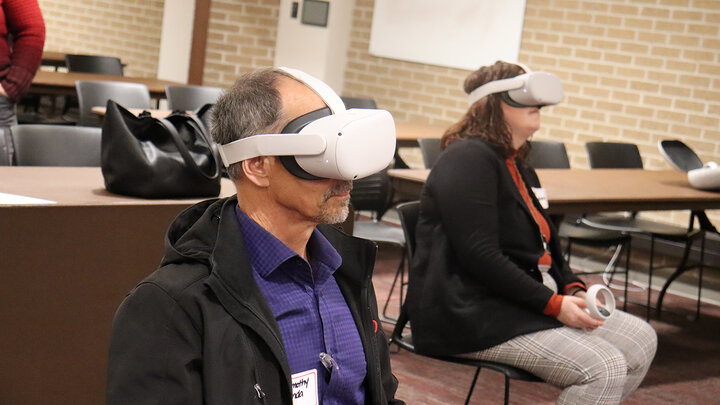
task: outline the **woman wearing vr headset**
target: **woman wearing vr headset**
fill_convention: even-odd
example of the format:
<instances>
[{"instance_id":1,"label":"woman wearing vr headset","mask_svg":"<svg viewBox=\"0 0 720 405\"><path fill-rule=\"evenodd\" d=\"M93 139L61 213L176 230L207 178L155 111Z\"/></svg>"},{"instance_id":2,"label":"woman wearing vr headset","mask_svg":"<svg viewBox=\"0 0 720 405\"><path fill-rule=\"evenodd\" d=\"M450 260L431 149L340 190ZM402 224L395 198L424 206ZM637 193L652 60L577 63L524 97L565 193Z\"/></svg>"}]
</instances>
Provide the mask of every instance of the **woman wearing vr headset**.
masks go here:
<instances>
[{"instance_id":1,"label":"woman wearing vr headset","mask_svg":"<svg viewBox=\"0 0 720 405\"><path fill-rule=\"evenodd\" d=\"M638 318L618 310L604 321L593 318L585 310L585 285L570 269L562 254L556 231L532 190L539 185L536 173L522 161L528 149L527 140L540 128L540 107L559 103L562 97L562 87L558 78L550 73L531 73L519 65L498 61L494 65L482 67L467 77L464 87L470 98L470 106L465 116L444 134L442 142L444 151L429 175L422 193L420 214L416 234L417 246L411 269L407 306L417 352L431 355L454 355L510 364L529 371L551 384L564 389L556 402L564 404L612 404L621 402L640 385L656 352L657 337L650 325Z\"/></svg>"}]
</instances>

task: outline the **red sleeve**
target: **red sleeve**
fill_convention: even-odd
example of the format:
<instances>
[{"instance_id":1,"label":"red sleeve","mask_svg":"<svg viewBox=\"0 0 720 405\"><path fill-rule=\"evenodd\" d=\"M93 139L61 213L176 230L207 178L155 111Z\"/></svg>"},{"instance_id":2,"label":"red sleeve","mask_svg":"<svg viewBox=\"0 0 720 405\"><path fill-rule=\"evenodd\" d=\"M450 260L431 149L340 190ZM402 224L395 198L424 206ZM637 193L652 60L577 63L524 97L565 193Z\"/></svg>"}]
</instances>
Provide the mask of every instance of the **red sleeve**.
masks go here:
<instances>
[{"instance_id":1,"label":"red sleeve","mask_svg":"<svg viewBox=\"0 0 720 405\"><path fill-rule=\"evenodd\" d=\"M33 78L41 62L45 38L45 26L40 8L36 0L4 0L3 6L8 32L13 37L13 48L10 58L10 68L8 73L0 83L10 99L17 102L30 86Z\"/></svg>"},{"instance_id":2,"label":"red sleeve","mask_svg":"<svg viewBox=\"0 0 720 405\"><path fill-rule=\"evenodd\" d=\"M586 291L586 287L583 283L579 282L574 282L565 286L564 291L565 295L570 295L574 294L577 290L581 290Z\"/></svg>"},{"instance_id":3,"label":"red sleeve","mask_svg":"<svg viewBox=\"0 0 720 405\"><path fill-rule=\"evenodd\" d=\"M543 312L543 314L555 317L560 313L561 308L564 295L559 295L554 293L548 302Z\"/></svg>"}]
</instances>

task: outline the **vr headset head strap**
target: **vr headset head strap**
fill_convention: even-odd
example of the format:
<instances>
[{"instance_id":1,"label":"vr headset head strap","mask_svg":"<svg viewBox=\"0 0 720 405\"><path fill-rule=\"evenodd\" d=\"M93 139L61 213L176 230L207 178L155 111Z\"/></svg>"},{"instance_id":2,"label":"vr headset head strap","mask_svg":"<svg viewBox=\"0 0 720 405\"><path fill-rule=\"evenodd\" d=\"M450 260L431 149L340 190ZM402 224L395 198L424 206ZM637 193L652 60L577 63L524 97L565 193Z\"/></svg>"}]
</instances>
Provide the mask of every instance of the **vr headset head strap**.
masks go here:
<instances>
[{"instance_id":1,"label":"vr headset head strap","mask_svg":"<svg viewBox=\"0 0 720 405\"><path fill-rule=\"evenodd\" d=\"M299 81L305 84L318 94L325 103L330 108L332 115L346 110L345 106L342 100L332 88L324 82L300 70L286 67L280 67L279 69Z\"/></svg>"},{"instance_id":2,"label":"vr headset head strap","mask_svg":"<svg viewBox=\"0 0 720 405\"><path fill-rule=\"evenodd\" d=\"M469 105L471 106L484 97L491 94L498 93L519 88L523 86L528 75L527 73L525 74L516 76L511 78L492 81L485 84L475 89L468 95Z\"/></svg>"}]
</instances>

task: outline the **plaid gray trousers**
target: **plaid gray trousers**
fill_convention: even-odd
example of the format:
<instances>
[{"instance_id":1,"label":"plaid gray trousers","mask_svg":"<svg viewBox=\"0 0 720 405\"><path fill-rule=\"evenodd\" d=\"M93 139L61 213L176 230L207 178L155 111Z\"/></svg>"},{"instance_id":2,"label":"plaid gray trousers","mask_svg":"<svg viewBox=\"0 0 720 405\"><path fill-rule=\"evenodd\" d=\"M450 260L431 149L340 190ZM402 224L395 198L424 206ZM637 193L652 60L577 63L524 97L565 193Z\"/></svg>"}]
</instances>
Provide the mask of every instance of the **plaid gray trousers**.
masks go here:
<instances>
[{"instance_id":1,"label":"plaid gray trousers","mask_svg":"<svg viewBox=\"0 0 720 405\"><path fill-rule=\"evenodd\" d=\"M479 352L463 354L458 356L492 361L512 365L531 372L548 383L563 389L557 404L618 404L633 392L640 384L648 370L656 352L657 344L657 334L647 322L617 309L603 326L591 332L584 330L567 327L563 327L522 335L501 344Z\"/></svg>"}]
</instances>

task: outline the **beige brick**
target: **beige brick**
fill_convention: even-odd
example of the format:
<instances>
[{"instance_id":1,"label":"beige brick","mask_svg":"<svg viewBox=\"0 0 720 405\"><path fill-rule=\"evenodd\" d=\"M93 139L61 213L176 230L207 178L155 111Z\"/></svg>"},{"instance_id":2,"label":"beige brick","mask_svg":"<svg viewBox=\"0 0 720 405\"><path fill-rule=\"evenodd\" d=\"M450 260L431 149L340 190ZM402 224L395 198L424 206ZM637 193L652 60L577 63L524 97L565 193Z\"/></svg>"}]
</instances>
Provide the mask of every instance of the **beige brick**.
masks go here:
<instances>
[{"instance_id":1,"label":"beige brick","mask_svg":"<svg viewBox=\"0 0 720 405\"><path fill-rule=\"evenodd\" d=\"M639 102L641 97L640 95L634 92L632 93L620 91L613 91L611 96L612 100L616 100L620 102L623 102L627 104L635 104Z\"/></svg>"},{"instance_id":2,"label":"beige brick","mask_svg":"<svg viewBox=\"0 0 720 405\"><path fill-rule=\"evenodd\" d=\"M697 64L690 62L677 61L673 60L668 60L666 66L667 69L677 71L692 72L696 71Z\"/></svg>"},{"instance_id":3,"label":"beige brick","mask_svg":"<svg viewBox=\"0 0 720 405\"><path fill-rule=\"evenodd\" d=\"M619 67L617 70L617 75L624 78L631 79L640 79L645 77L646 71L645 69L634 68L626 67Z\"/></svg>"},{"instance_id":4,"label":"beige brick","mask_svg":"<svg viewBox=\"0 0 720 405\"><path fill-rule=\"evenodd\" d=\"M616 126L612 125L608 125L593 123L591 127L591 132L596 136L601 136L618 137L620 134L620 129Z\"/></svg>"},{"instance_id":5,"label":"beige brick","mask_svg":"<svg viewBox=\"0 0 720 405\"><path fill-rule=\"evenodd\" d=\"M638 41L651 43L656 44L666 44L668 41L668 36L666 33L662 32L649 31L649 32L642 31L638 33L638 38L637 36Z\"/></svg>"},{"instance_id":6,"label":"beige brick","mask_svg":"<svg viewBox=\"0 0 720 405\"><path fill-rule=\"evenodd\" d=\"M705 88L710 86L711 82L710 78L704 76L690 75L680 75L679 78L678 83L682 85L686 85Z\"/></svg>"},{"instance_id":7,"label":"beige brick","mask_svg":"<svg viewBox=\"0 0 720 405\"><path fill-rule=\"evenodd\" d=\"M596 107L600 110L602 111L613 112L622 112L624 109L623 104L615 102L601 101L600 101L596 103Z\"/></svg>"},{"instance_id":8,"label":"beige brick","mask_svg":"<svg viewBox=\"0 0 720 405\"><path fill-rule=\"evenodd\" d=\"M711 102L717 102L720 98L720 91L716 90L714 91L710 90L698 89L694 89L692 92L693 97L697 99L710 101Z\"/></svg>"},{"instance_id":9,"label":"beige brick","mask_svg":"<svg viewBox=\"0 0 720 405\"><path fill-rule=\"evenodd\" d=\"M662 122L654 120L641 120L639 124L640 128L645 130L657 132L667 132L668 128L669 128L669 124Z\"/></svg>"},{"instance_id":10,"label":"beige brick","mask_svg":"<svg viewBox=\"0 0 720 405\"><path fill-rule=\"evenodd\" d=\"M655 56L658 56L666 58L675 58L680 56L683 49L660 46L653 46L650 53Z\"/></svg>"},{"instance_id":11,"label":"beige brick","mask_svg":"<svg viewBox=\"0 0 720 405\"><path fill-rule=\"evenodd\" d=\"M698 36L682 35L671 35L668 42L671 46L672 45L684 47L696 47L700 45L700 39Z\"/></svg>"},{"instance_id":12,"label":"beige brick","mask_svg":"<svg viewBox=\"0 0 720 405\"><path fill-rule=\"evenodd\" d=\"M688 118L688 123L695 126L711 128L717 128L720 124L720 119L717 118L717 116L708 115L704 115L690 114Z\"/></svg>"},{"instance_id":13,"label":"beige brick","mask_svg":"<svg viewBox=\"0 0 720 405\"><path fill-rule=\"evenodd\" d=\"M640 8L634 6L615 4L610 5L610 13L616 15L630 16L634 16L639 15Z\"/></svg>"}]
</instances>

